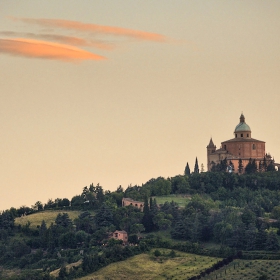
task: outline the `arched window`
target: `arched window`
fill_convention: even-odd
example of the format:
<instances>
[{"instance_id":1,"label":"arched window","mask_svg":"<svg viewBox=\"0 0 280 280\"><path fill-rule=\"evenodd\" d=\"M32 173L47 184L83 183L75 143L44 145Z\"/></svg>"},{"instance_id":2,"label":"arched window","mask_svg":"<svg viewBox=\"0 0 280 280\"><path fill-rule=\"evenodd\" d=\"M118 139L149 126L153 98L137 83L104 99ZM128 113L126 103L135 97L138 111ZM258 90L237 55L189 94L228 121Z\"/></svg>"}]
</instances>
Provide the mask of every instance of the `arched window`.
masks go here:
<instances>
[{"instance_id":1,"label":"arched window","mask_svg":"<svg viewBox=\"0 0 280 280\"><path fill-rule=\"evenodd\" d=\"M252 149L255 150L256 148L255 144L252 144Z\"/></svg>"},{"instance_id":2,"label":"arched window","mask_svg":"<svg viewBox=\"0 0 280 280\"><path fill-rule=\"evenodd\" d=\"M243 134L241 134L241 137L243 137Z\"/></svg>"}]
</instances>

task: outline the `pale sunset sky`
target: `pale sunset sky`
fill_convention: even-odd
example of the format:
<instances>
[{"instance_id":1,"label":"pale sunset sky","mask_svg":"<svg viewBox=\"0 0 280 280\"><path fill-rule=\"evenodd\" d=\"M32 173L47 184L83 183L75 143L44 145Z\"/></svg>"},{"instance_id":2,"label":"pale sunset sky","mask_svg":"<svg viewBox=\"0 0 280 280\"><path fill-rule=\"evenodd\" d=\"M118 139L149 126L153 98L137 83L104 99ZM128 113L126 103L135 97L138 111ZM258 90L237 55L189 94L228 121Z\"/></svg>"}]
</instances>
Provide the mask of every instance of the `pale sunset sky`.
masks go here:
<instances>
[{"instance_id":1,"label":"pale sunset sky","mask_svg":"<svg viewBox=\"0 0 280 280\"><path fill-rule=\"evenodd\" d=\"M0 4L0 117L1 121L0 154L0 210L25 205L31 207L37 200L46 203L48 199L70 198L82 192L83 187L98 183L106 190L115 191L120 184L125 189L129 184L138 185L158 176L171 177L183 173L186 163L193 169L196 159L206 167L206 148L211 136L218 148L222 141L233 138L233 132L242 111L252 131L252 137L266 142L266 149L279 163L280 117L280 1L239 0L225 1L206 0L144 1L130 0L106 1L102 0L48 1L28 0L24 1L2 0Z\"/></svg>"}]
</instances>

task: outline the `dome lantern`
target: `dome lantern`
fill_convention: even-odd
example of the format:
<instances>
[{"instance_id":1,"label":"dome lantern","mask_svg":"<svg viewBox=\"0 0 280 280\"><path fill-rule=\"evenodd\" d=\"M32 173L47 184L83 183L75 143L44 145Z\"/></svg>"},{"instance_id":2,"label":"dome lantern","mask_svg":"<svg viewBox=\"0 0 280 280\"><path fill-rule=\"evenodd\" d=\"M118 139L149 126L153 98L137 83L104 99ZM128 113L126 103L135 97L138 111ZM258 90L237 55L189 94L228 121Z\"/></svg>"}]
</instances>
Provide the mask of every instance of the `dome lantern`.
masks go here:
<instances>
[{"instance_id":1,"label":"dome lantern","mask_svg":"<svg viewBox=\"0 0 280 280\"><path fill-rule=\"evenodd\" d=\"M236 127L234 132L235 136L235 138L251 138L251 130L249 126L249 125L246 124L244 114L243 116L243 112L240 117L240 122Z\"/></svg>"}]
</instances>

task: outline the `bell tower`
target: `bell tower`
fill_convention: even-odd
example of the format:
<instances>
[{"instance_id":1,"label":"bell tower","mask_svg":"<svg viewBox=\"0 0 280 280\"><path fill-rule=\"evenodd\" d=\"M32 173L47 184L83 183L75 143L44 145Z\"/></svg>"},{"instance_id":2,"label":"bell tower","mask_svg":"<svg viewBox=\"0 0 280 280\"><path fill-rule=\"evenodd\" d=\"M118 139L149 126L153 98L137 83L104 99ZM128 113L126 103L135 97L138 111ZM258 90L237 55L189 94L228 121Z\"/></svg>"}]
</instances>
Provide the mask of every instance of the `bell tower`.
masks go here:
<instances>
[{"instance_id":1,"label":"bell tower","mask_svg":"<svg viewBox=\"0 0 280 280\"><path fill-rule=\"evenodd\" d=\"M209 171L211 168L211 154L214 154L216 151L216 147L213 142L212 138L211 136L210 141L207 147L206 146L207 150L207 170Z\"/></svg>"}]
</instances>

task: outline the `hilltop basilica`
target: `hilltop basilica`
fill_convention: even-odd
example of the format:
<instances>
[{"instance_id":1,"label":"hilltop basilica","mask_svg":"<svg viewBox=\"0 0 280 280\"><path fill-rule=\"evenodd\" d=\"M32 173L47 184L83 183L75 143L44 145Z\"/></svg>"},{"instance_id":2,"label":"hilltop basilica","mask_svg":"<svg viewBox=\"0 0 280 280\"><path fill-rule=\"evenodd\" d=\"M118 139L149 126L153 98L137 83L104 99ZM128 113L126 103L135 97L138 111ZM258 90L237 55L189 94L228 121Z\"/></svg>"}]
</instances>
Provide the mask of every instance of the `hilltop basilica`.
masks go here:
<instances>
[{"instance_id":1,"label":"hilltop basilica","mask_svg":"<svg viewBox=\"0 0 280 280\"><path fill-rule=\"evenodd\" d=\"M274 161L270 155L265 153L265 142L260 140L255 139L251 137L251 130L248 124L246 124L244 115L241 114L239 123L236 127L234 131L234 138L226 141L221 142L221 147L217 149L213 142L212 137L207 148L207 168L210 172L216 165L221 163L221 161L226 161L228 167L230 171L238 172L238 168L241 162L244 168L242 172L244 172L244 170L249 161L255 160L258 168L265 162L268 164L272 162L276 166L279 168L279 165L274 163Z\"/></svg>"}]
</instances>

